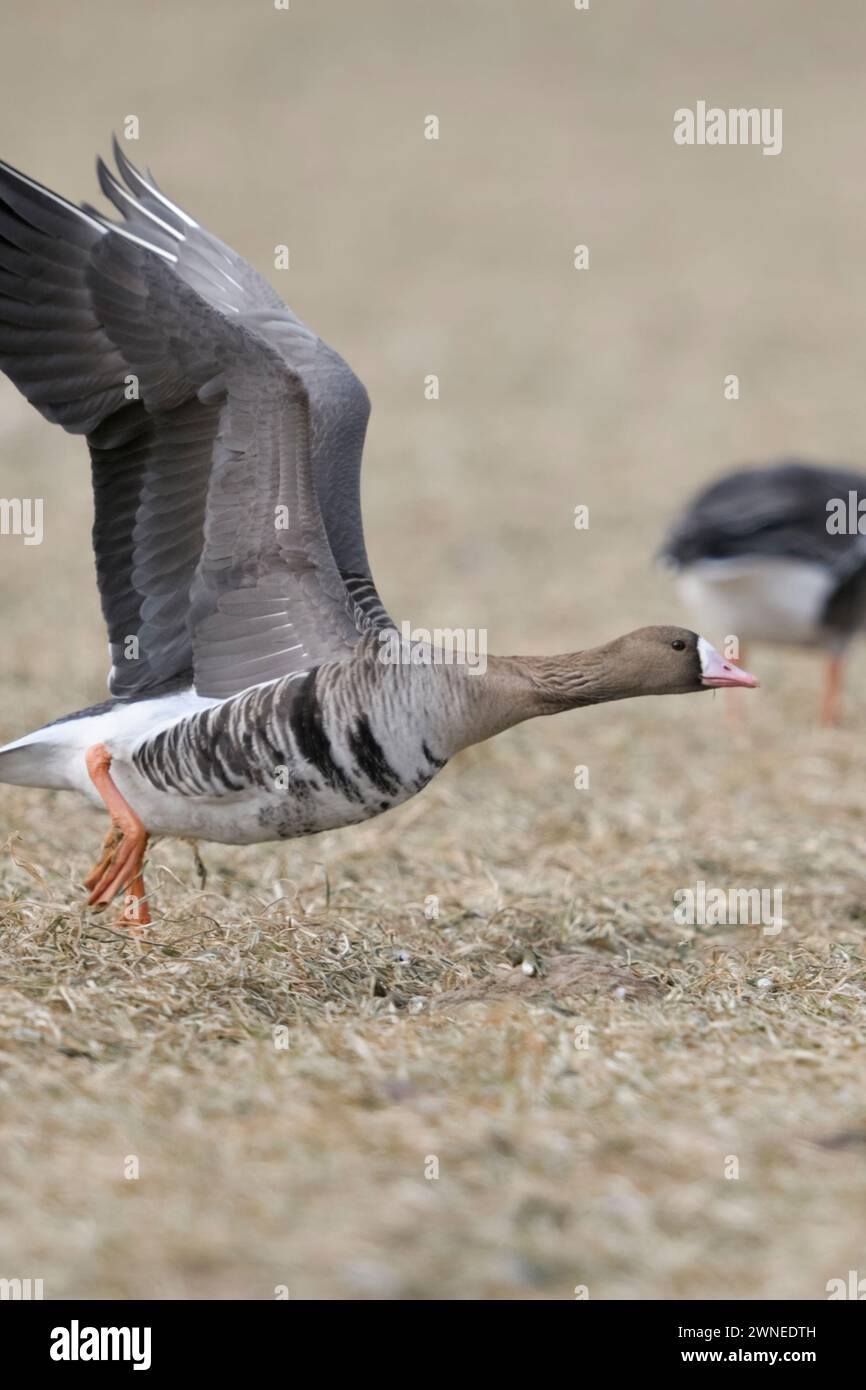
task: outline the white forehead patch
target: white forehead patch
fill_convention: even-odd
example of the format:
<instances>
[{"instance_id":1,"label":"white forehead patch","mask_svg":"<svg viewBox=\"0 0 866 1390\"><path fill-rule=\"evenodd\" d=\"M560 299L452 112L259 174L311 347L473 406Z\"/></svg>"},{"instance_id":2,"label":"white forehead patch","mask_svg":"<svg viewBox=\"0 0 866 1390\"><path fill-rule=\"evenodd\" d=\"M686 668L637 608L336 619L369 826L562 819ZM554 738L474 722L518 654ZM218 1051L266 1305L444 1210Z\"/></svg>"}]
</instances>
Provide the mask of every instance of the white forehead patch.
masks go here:
<instances>
[{"instance_id":1,"label":"white forehead patch","mask_svg":"<svg viewBox=\"0 0 866 1390\"><path fill-rule=\"evenodd\" d=\"M706 673L708 662L712 656L718 658L719 655L715 648L700 635L697 644L702 674Z\"/></svg>"}]
</instances>

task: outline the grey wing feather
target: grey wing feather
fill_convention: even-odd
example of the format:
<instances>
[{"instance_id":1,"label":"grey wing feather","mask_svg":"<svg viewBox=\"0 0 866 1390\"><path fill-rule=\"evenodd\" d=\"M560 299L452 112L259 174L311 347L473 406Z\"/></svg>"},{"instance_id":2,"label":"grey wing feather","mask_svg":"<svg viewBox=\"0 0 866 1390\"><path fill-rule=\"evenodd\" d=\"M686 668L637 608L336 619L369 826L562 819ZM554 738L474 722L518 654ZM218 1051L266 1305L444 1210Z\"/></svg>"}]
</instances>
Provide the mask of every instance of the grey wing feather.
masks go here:
<instances>
[{"instance_id":1,"label":"grey wing feather","mask_svg":"<svg viewBox=\"0 0 866 1390\"><path fill-rule=\"evenodd\" d=\"M350 367L288 308L270 284L240 256L182 212L153 182L134 169L115 139L114 152L118 167L129 188L125 190L100 160L97 167L103 191L138 235L157 239L164 250L177 256L176 273L216 309L237 313L278 351L287 365L301 377L310 400L314 486L337 565L345 579L368 581L362 586L352 581L351 586L361 597L362 620L377 627L391 623L374 589L364 540L360 496L361 459L370 409L368 393ZM171 231L161 235L160 221L171 224Z\"/></svg>"},{"instance_id":2,"label":"grey wing feather","mask_svg":"<svg viewBox=\"0 0 866 1390\"><path fill-rule=\"evenodd\" d=\"M199 693L221 696L349 652L363 629L389 622L370 578L360 518L359 469L369 405L363 388L346 364L301 323L257 272L200 228L114 147L125 188L100 161L99 182L124 219L114 224L89 208L78 209L0 164L0 365L44 415L88 436L93 466L97 570L114 662L112 690L128 695L165 686L193 667Z\"/></svg>"}]
</instances>

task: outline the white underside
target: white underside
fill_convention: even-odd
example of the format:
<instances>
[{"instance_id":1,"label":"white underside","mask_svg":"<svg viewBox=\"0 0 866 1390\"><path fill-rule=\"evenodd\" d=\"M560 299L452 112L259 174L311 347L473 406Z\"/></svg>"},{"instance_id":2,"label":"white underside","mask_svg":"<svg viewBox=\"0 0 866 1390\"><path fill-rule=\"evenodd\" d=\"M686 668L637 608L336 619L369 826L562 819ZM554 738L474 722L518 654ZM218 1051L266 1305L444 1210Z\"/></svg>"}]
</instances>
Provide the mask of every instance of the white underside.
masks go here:
<instances>
[{"instance_id":1,"label":"white underside","mask_svg":"<svg viewBox=\"0 0 866 1390\"><path fill-rule=\"evenodd\" d=\"M85 760L86 749L103 742L117 759L127 758L144 739L190 715L218 704L219 700L201 697L189 690L148 700L118 705L100 714L68 720L42 728L0 748L0 761L4 753L39 746L39 780L29 784L52 788L78 790L98 805L102 804L88 775Z\"/></svg>"},{"instance_id":2,"label":"white underside","mask_svg":"<svg viewBox=\"0 0 866 1390\"><path fill-rule=\"evenodd\" d=\"M43 728L0 749L0 782L80 792L94 805L104 810L102 799L90 779L86 764L86 751L95 744L104 744L112 756L111 777L120 792L153 834L194 838L237 844L258 842L278 838L261 817L262 805L285 798L285 793L265 793L257 786L211 796L201 794L194 797L159 790L137 771L131 757L143 740L196 713L224 702L218 699L199 697L191 690L149 700L117 705L101 714L68 720ZM346 823L343 804L334 798L333 824ZM328 805L321 807L323 822L327 824Z\"/></svg>"},{"instance_id":3,"label":"white underside","mask_svg":"<svg viewBox=\"0 0 866 1390\"><path fill-rule=\"evenodd\" d=\"M731 560L710 560L695 562L682 571L677 578L678 593L695 620L695 626L724 637L734 635L744 642L750 640L809 645L825 643L828 637L821 623L821 616L834 585L833 577L826 567L816 563L761 557L745 557Z\"/></svg>"}]
</instances>

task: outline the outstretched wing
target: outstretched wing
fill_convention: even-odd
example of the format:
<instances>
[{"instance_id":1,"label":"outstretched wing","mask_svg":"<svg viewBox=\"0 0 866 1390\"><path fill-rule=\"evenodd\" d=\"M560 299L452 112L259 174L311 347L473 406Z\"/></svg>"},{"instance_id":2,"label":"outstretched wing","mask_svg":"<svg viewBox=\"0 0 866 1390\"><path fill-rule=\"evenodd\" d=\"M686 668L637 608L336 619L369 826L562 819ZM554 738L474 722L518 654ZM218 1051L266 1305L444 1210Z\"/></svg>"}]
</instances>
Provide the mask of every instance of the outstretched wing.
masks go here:
<instances>
[{"instance_id":1,"label":"outstretched wing","mask_svg":"<svg viewBox=\"0 0 866 1390\"><path fill-rule=\"evenodd\" d=\"M192 675L199 694L219 697L350 653L365 629L389 623L371 581L360 518L359 469L369 407L365 391L349 368L287 309L262 277L168 200L115 149L125 187L99 162L100 183L124 219L112 224L88 206L78 208L0 164L0 366L46 417L89 437L95 500L94 542L98 579L112 651L111 689L120 696L155 691Z\"/></svg>"}]
</instances>

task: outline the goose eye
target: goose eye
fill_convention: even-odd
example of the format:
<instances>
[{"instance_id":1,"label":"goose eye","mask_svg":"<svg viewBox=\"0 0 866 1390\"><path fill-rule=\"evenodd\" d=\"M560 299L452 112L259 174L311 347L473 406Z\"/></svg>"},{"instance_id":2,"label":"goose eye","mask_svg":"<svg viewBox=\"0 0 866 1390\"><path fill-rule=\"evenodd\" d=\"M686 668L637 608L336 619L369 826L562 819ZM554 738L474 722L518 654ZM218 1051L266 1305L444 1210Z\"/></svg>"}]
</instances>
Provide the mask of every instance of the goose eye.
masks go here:
<instances>
[{"instance_id":1,"label":"goose eye","mask_svg":"<svg viewBox=\"0 0 866 1390\"><path fill-rule=\"evenodd\" d=\"M681 651L685 649L686 645L685 641L679 639L675 639L671 644L672 648L677 651Z\"/></svg>"}]
</instances>

